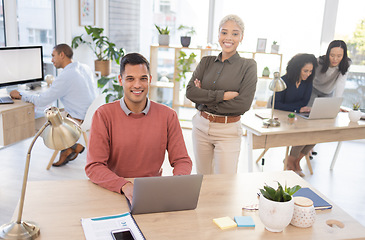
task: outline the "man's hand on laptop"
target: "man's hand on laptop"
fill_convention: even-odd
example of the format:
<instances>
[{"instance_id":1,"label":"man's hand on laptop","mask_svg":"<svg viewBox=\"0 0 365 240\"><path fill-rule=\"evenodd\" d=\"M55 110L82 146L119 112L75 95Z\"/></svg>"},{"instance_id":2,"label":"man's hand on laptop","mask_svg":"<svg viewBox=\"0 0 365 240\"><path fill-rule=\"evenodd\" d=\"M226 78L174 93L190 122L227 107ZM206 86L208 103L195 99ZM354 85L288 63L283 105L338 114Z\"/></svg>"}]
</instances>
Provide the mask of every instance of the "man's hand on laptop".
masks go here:
<instances>
[{"instance_id":1,"label":"man's hand on laptop","mask_svg":"<svg viewBox=\"0 0 365 240\"><path fill-rule=\"evenodd\" d=\"M126 184L122 186L122 191L126 197L127 197L131 204L132 204L133 192L133 183L130 182L126 183Z\"/></svg>"},{"instance_id":2,"label":"man's hand on laptop","mask_svg":"<svg viewBox=\"0 0 365 240\"><path fill-rule=\"evenodd\" d=\"M14 90L13 89L10 93L11 98L16 99L21 99L21 96L19 92L20 91Z\"/></svg>"},{"instance_id":3,"label":"man's hand on laptop","mask_svg":"<svg viewBox=\"0 0 365 240\"><path fill-rule=\"evenodd\" d=\"M310 112L311 111L311 107L305 106L301 108L300 111L301 112Z\"/></svg>"}]
</instances>

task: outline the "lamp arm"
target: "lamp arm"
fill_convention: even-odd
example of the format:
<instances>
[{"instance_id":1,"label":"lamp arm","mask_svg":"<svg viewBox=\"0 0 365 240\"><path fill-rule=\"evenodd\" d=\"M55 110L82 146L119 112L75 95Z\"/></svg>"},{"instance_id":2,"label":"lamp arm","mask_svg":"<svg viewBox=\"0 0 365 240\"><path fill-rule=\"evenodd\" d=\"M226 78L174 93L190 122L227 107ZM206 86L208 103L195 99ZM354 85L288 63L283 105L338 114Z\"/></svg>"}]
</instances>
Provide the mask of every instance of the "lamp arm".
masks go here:
<instances>
[{"instance_id":1,"label":"lamp arm","mask_svg":"<svg viewBox=\"0 0 365 240\"><path fill-rule=\"evenodd\" d=\"M41 135L44 130L50 123L51 122L47 121L36 134L31 143L28 150L27 155L24 173L23 180L22 190L21 195L19 206L18 218L17 219L16 223L20 224L21 222L22 215L25 197L26 188L29 170L30 160L31 151L37 138Z\"/></svg>"},{"instance_id":2,"label":"lamp arm","mask_svg":"<svg viewBox=\"0 0 365 240\"><path fill-rule=\"evenodd\" d=\"M272 107L271 115L271 119L274 119L274 112L275 98L276 93L274 90L273 94Z\"/></svg>"}]
</instances>

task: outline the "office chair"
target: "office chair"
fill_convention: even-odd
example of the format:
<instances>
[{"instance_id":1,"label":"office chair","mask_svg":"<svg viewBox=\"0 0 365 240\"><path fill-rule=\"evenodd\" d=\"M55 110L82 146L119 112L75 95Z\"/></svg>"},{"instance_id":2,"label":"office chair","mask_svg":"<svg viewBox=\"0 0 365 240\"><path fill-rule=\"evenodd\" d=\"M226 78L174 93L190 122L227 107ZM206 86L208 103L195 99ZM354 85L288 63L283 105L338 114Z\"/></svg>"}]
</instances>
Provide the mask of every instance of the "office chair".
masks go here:
<instances>
[{"instance_id":1,"label":"office chair","mask_svg":"<svg viewBox=\"0 0 365 240\"><path fill-rule=\"evenodd\" d=\"M86 147L88 146L88 139L87 134L86 132L90 130L92 121L92 118L95 111L102 105L106 103L105 99L106 95L106 93L103 93L98 96L97 96L89 107L87 111L83 122L80 126L82 130L82 132L84 139ZM47 170L49 170L53 163L55 159L59 152L58 150L55 150L47 166Z\"/></svg>"}]
</instances>

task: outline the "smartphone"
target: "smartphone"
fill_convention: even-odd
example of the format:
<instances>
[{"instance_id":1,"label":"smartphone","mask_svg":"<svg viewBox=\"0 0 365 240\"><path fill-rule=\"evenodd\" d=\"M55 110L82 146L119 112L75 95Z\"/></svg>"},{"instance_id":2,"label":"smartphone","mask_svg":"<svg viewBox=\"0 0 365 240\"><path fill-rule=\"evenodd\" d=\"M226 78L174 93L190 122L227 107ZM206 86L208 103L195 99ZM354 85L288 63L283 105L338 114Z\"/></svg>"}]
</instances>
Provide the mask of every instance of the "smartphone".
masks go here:
<instances>
[{"instance_id":1,"label":"smartphone","mask_svg":"<svg viewBox=\"0 0 365 240\"><path fill-rule=\"evenodd\" d=\"M135 239L130 229L128 228L124 228L122 229L113 230L112 229L111 234L114 240L135 240Z\"/></svg>"}]
</instances>

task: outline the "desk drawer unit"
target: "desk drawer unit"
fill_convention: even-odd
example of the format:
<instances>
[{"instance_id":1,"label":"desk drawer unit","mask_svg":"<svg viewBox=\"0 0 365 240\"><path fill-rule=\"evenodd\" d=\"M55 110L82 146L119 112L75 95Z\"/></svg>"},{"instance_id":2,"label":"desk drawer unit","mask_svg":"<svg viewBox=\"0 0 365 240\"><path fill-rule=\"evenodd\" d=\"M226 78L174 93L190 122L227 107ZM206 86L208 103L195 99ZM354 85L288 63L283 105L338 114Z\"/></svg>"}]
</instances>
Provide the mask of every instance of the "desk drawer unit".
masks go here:
<instances>
[{"instance_id":1,"label":"desk drawer unit","mask_svg":"<svg viewBox=\"0 0 365 240\"><path fill-rule=\"evenodd\" d=\"M19 141L30 137L34 136L35 132L35 124L34 107L30 105L26 105L21 107L15 108L7 111L1 112L0 117L0 122L1 126L0 133L0 145L5 146Z\"/></svg>"}]
</instances>

